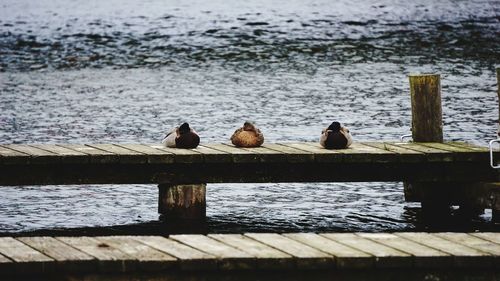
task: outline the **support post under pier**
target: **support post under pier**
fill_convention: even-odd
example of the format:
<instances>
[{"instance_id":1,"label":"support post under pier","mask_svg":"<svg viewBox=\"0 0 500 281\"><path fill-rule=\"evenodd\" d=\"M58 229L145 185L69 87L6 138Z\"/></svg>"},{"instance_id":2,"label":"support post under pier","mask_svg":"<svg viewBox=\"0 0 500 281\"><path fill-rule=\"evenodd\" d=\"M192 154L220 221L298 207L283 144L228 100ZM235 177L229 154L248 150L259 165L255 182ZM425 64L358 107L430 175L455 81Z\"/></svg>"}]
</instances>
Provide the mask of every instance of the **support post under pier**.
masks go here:
<instances>
[{"instance_id":1,"label":"support post under pier","mask_svg":"<svg viewBox=\"0 0 500 281\"><path fill-rule=\"evenodd\" d=\"M169 220L204 220L206 217L206 184L193 184L181 185L162 184L158 185L159 189L158 212L163 215Z\"/></svg>"}]
</instances>

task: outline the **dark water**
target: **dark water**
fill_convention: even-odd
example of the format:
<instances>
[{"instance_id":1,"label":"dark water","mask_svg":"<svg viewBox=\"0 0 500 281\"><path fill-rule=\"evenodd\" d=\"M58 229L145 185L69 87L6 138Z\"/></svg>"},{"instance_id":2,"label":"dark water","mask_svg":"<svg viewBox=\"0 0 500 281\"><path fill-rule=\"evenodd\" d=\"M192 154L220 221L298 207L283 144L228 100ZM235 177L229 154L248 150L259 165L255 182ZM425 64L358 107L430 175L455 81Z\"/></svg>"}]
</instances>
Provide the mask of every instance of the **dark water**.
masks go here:
<instances>
[{"instance_id":1,"label":"dark water","mask_svg":"<svg viewBox=\"0 0 500 281\"><path fill-rule=\"evenodd\" d=\"M350 127L355 140L394 140L408 133L410 125L410 105L407 74L422 72L442 73L444 138L483 144L495 136L497 117L495 66L500 63L500 1L367 1L147 1L56 1L0 0L0 143L158 142L165 131L183 121L189 121L200 134L203 142L226 142L232 132L246 120L253 120L261 127L268 141L317 141L320 130L334 119ZM325 183L321 184L221 184L208 186L208 220L202 231L215 232L265 231L361 231L495 229L489 212L472 220L453 218L436 226L421 218L418 204L404 203L402 183ZM0 192L0 233L73 229L77 232L100 231L115 233L157 233L176 230L160 224L156 210L157 188L149 185L93 186L1 187Z\"/></svg>"}]
</instances>

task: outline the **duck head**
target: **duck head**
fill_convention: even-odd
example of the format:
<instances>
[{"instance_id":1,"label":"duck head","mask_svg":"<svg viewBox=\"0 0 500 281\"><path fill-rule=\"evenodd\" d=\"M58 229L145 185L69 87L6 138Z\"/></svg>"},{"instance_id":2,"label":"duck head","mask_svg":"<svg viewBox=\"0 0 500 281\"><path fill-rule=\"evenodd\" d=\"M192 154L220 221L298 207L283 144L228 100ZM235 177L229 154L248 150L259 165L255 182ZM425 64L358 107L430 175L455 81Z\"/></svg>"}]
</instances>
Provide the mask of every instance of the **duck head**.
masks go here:
<instances>
[{"instance_id":1,"label":"duck head","mask_svg":"<svg viewBox=\"0 0 500 281\"><path fill-rule=\"evenodd\" d=\"M332 122L328 128L328 130L331 130L333 132L339 132L341 128L341 124L338 122Z\"/></svg>"},{"instance_id":2,"label":"duck head","mask_svg":"<svg viewBox=\"0 0 500 281\"><path fill-rule=\"evenodd\" d=\"M253 123L247 121L247 122L244 123L243 130L246 131L255 131L256 129L254 125L255 124L251 124Z\"/></svg>"},{"instance_id":3,"label":"duck head","mask_svg":"<svg viewBox=\"0 0 500 281\"><path fill-rule=\"evenodd\" d=\"M186 123L186 122L182 124L179 128L179 134L182 134L189 133L191 130L188 123Z\"/></svg>"}]
</instances>

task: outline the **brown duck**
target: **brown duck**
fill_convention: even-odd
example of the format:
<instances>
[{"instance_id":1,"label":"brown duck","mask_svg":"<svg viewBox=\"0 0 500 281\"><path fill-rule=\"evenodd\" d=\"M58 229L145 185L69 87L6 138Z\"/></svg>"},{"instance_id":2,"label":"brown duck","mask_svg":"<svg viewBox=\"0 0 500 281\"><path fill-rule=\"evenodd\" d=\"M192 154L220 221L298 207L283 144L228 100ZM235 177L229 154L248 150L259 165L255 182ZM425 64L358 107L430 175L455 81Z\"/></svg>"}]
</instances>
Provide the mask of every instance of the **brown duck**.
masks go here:
<instances>
[{"instance_id":1,"label":"brown duck","mask_svg":"<svg viewBox=\"0 0 500 281\"><path fill-rule=\"evenodd\" d=\"M235 146L240 147L258 147L262 145L264 141L264 137L260 130L256 126L250 122L245 122L243 126L235 131L231 137L231 141Z\"/></svg>"}]
</instances>

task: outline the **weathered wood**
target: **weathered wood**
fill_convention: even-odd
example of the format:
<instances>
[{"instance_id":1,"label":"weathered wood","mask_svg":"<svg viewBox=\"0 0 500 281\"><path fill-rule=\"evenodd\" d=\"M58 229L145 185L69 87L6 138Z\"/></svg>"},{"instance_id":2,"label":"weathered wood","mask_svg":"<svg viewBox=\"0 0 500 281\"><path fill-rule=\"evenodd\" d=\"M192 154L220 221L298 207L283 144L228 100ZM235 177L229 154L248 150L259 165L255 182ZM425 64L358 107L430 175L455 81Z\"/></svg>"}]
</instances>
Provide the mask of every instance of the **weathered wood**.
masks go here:
<instances>
[{"instance_id":1,"label":"weathered wood","mask_svg":"<svg viewBox=\"0 0 500 281\"><path fill-rule=\"evenodd\" d=\"M233 158L233 162L238 163L251 163L260 162L260 158L258 154L252 152L241 148L238 148L232 145L226 144L206 144L203 146L213 149L230 154Z\"/></svg>"},{"instance_id":2,"label":"weathered wood","mask_svg":"<svg viewBox=\"0 0 500 281\"><path fill-rule=\"evenodd\" d=\"M57 261L56 265L58 271L75 272L88 272L95 271L97 264L95 258L68 245L52 237L21 237L16 239L51 258Z\"/></svg>"},{"instance_id":3,"label":"weathered wood","mask_svg":"<svg viewBox=\"0 0 500 281\"><path fill-rule=\"evenodd\" d=\"M314 162L314 155L313 153L298 149L290 147L285 143L281 144L271 144L267 143L262 146L263 147L280 152L286 155L287 159L287 161L291 163L295 163Z\"/></svg>"},{"instance_id":4,"label":"weathered wood","mask_svg":"<svg viewBox=\"0 0 500 281\"><path fill-rule=\"evenodd\" d=\"M324 237L314 233L293 233L291 234L283 234L284 236L300 242L307 245L334 256L335 261L337 268L373 268L375 258L371 255Z\"/></svg>"},{"instance_id":5,"label":"weathered wood","mask_svg":"<svg viewBox=\"0 0 500 281\"><path fill-rule=\"evenodd\" d=\"M360 236L403 252L411 254L413 257L413 263L414 267L423 268L444 268L451 267L453 263L453 257L448 254L401 237L387 233L361 233Z\"/></svg>"},{"instance_id":6,"label":"weathered wood","mask_svg":"<svg viewBox=\"0 0 500 281\"><path fill-rule=\"evenodd\" d=\"M402 237L449 254L454 255L454 265L458 267L487 267L492 265L492 257L488 254L448 240L428 233L397 233L396 235Z\"/></svg>"},{"instance_id":7,"label":"weathered wood","mask_svg":"<svg viewBox=\"0 0 500 281\"><path fill-rule=\"evenodd\" d=\"M103 272L127 272L134 271L137 267L137 260L133 257L109 245L91 237L54 237L58 240L89 255L95 257L98 261L99 270Z\"/></svg>"},{"instance_id":8,"label":"weathered wood","mask_svg":"<svg viewBox=\"0 0 500 281\"><path fill-rule=\"evenodd\" d=\"M447 151L452 152L452 156L455 161L488 161L489 157L485 154L479 154L470 148L455 146L445 143L418 143L427 147L443 150Z\"/></svg>"},{"instance_id":9,"label":"weathered wood","mask_svg":"<svg viewBox=\"0 0 500 281\"><path fill-rule=\"evenodd\" d=\"M412 112L412 133L413 141L418 142L443 142L443 125L442 118L441 95L440 75L427 74L429 75L409 75Z\"/></svg>"},{"instance_id":10,"label":"weathered wood","mask_svg":"<svg viewBox=\"0 0 500 281\"><path fill-rule=\"evenodd\" d=\"M258 267L264 269L279 269L294 268L294 261L291 255L285 253L252 239L239 234L209 234L208 237L212 238L249 254L257 258Z\"/></svg>"},{"instance_id":11,"label":"weathered wood","mask_svg":"<svg viewBox=\"0 0 500 281\"><path fill-rule=\"evenodd\" d=\"M1 146L5 148L19 152L30 156L28 160L29 163L38 164L46 164L57 163L61 162L61 158L56 156L57 154L44 150L33 147L28 145L20 144L6 144Z\"/></svg>"},{"instance_id":12,"label":"weathered wood","mask_svg":"<svg viewBox=\"0 0 500 281\"><path fill-rule=\"evenodd\" d=\"M219 258L219 268L224 270L245 269L253 269L257 268L256 260L254 256L218 241L202 235L171 235L169 238L187 245L200 251L202 251Z\"/></svg>"},{"instance_id":13,"label":"weathered wood","mask_svg":"<svg viewBox=\"0 0 500 281\"><path fill-rule=\"evenodd\" d=\"M63 163L86 163L90 161L90 159L89 155L84 153L72 150L64 147L51 144L35 144L30 146L56 154L60 156L60 161Z\"/></svg>"},{"instance_id":14,"label":"weathered wood","mask_svg":"<svg viewBox=\"0 0 500 281\"><path fill-rule=\"evenodd\" d=\"M159 186L159 195L158 212L163 215L165 215L167 219L172 220L178 219L187 220L203 220L206 216L206 184L173 185L161 184Z\"/></svg>"},{"instance_id":15,"label":"weathered wood","mask_svg":"<svg viewBox=\"0 0 500 281\"><path fill-rule=\"evenodd\" d=\"M128 236L106 236L104 237L94 237L98 240L117 249L138 260L138 268L142 270L151 271L155 271L168 269L174 267L177 259L169 255L140 242Z\"/></svg>"},{"instance_id":16,"label":"weathered wood","mask_svg":"<svg viewBox=\"0 0 500 281\"><path fill-rule=\"evenodd\" d=\"M497 132L497 136L500 137L500 68L496 68L497 86L497 90L498 100L497 98L498 104L498 121Z\"/></svg>"},{"instance_id":17,"label":"weathered wood","mask_svg":"<svg viewBox=\"0 0 500 281\"><path fill-rule=\"evenodd\" d=\"M406 163L415 163L422 162L426 161L426 158L425 153L420 152L402 147L396 146L390 143L370 142L363 142L364 145L370 146L396 153L398 154L398 158L399 162Z\"/></svg>"},{"instance_id":18,"label":"weathered wood","mask_svg":"<svg viewBox=\"0 0 500 281\"><path fill-rule=\"evenodd\" d=\"M419 152L425 153L427 161L432 162L449 162L453 161L453 154L452 152L440 149L432 148L433 147L424 146L418 143L392 143L392 145L404 148L413 150Z\"/></svg>"},{"instance_id":19,"label":"weathered wood","mask_svg":"<svg viewBox=\"0 0 500 281\"><path fill-rule=\"evenodd\" d=\"M327 151L333 151L337 153L341 154L342 162L349 163L355 162L356 163L364 163L369 162L377 163L396 162L398 154L384 149L380 149L375 147L366 145L362 143L353 143L350 147L346 149L330 150L322 148L319 144L315 143L307 143L307 145ZM319 155L315 155L316 158Z\"/></svg>"},{"instance_id":20,"label":"weathered wood","mask_svg":"<svg viewBox=\"0 0 500 281\"><path fill-rule=\"evenodd\" d=\"M343 154L337 150L331 150L323 148L319 144L315 143L283 143L280 145L293 148L314 154L314 158L316 162L341 162L343 158Z\"/></svg>"},{"instance_id":21,"label":"weathered wood","mask_svg":"<svg viewBox=\"0 0 500 281\"><path fill-rule=\"evenodd\" d=\"M147 157L145 154L131 150L112 144L88 144L88 146L92 147L118 155L120 164L121 163L147 163L148 161Z\"/></svg>"},{"instance_id":22,"label":"weathered wood","mask_svg":"<svg viewBox=\"0 0 500 281\"><path fill-rule=\"evenodd\" d=\"M296 263L298 268L304 269L333 268L335 264L332 256L326 253L304 244L278 234L256 233L249 233L244 235L246 236L277 249L278 250L284 252L297 258Z\"/></svg>"},{"instance_id":23,"label":"weathered wood","mask_svg":"<svg viewBox=\"0 0 500 281\"><path fill-rule=\"evenodd\" d=\"M176 257L179 261L181 269L188 270L201 270L216 269L217 265L215 256L203 252L173 240L157 236L136 236L131 238L166 253L171 256Z\"/></svg>"},{"instance_id":24,"label":"weathered wood","mask_svg":"<svg viewBox=\"0 0 500 281\"><path fill-rule=\"evenodd\" d=\"M13 238L9 237L2 237L0 240L0 254L16 262L13 267L14 273L19 274L35 274L51 272L53 271L54 261L53 259L37 251L23 243Z\"/></svg>"},{"instance_id":25,"label":"weathered wood","mask_svg":"<svg viewBox=\"0 0 500 281\"><path fill-rule=\"evenodd\" d=\"M129 150L137 152L143 154L145 154L147 158L147 163L173 163L174 161L174 154L164 151L156 149L146 145L140 144L116 144L116 146L122 147Z\"/></svg>"},{"instance_id":26,"label":"weathered wood","mask_svg":"<svg viewBox=\"0 0 500 281\"><path fill-rule=\"evenodd\" d=\"M114 163L118 163L119 161L119 156L115 154L88 146L79 144L60 144L57 146L59 146L79 152L87 154L90 156L90 163L99 163L103 164Z\"/></svg>"},{"instance_id":27,"label":"weathered wood","mask_svg":"<svg viewBox=\"0 0 500 281\"><path fill-rule=\"evenodd\" d=\"M483 232L479 233L471 233L469 234L480 238L486 240L493 242L497 244L500 244L500 233L490 232Z\"/></svg>"},{"instance_id":28,"label":"weathered wood","mask_svg":"<svg viewBox=\"0 0 500 281\"><path fill-rule=\"evenodd\" d=\"M434 235L438 236L445 239L483 252L496 256L494 257L496 265L500 265L500 245L492 242L486 239L484 239L464 233L435 233Z\"/></svg>"},{"instance_id":29,"label":"weathered wood","mask_svg":"<svg viewBox=\"0 0 500 281\"><path fill-rule=\"evenodd\" d=\"M203 162L203 155L199 152L198 152L193 149L168 148L163 146L164 145L151 144L147 144L152 148L153 148L173 154L176 163L198 163Z\"/></svg>"},{"instance_id":30,"label":"weathered wood","mask_svg":"<svg viewBox=\"0 0 500 281\"><path fill-rule=\"evenodd\" d=\"M0 163L5 164L25 164L29 163L29 161L30 155L14 150L1 146L0 147Z\"/></svg>"},{"instance_id":31,"label":"weathered wood","mask_svg":"<svg viewBox=\"0 0 500 281\"><path fill-rule=\"evenodd\" d=\"M202 154L205 163L228 163L233 162L233 159L231 154L229 153L214 149L206 147L200 144L197 148L193 149L193 150Z\"/></svg>"},{"instance_id":32,"label":"weathered wood","mask_svg":"<svg viewBox=\"0 0 500 281\"><path fill-rule=\"evenodd\" d=\"M255 147L253 148L244 148L245 150L258 154L259 158L261 162L281 162L286 161L286 155L277 151L269 149L270 148L260 147Z\"/></svg>"},{"instance_id":33,"label":"weathered wood","mask_svg":"<svg viewBox=\"0 0 500 281\"><path fill-rule=\"evenodd\" d=\"M352 233L330 233L321 235L327 238L343 244L374 256L375 258L375 266L382 268L407 268L412 266L412 261L409 254L375 242Z\"/></svg>"}]
</instances>

